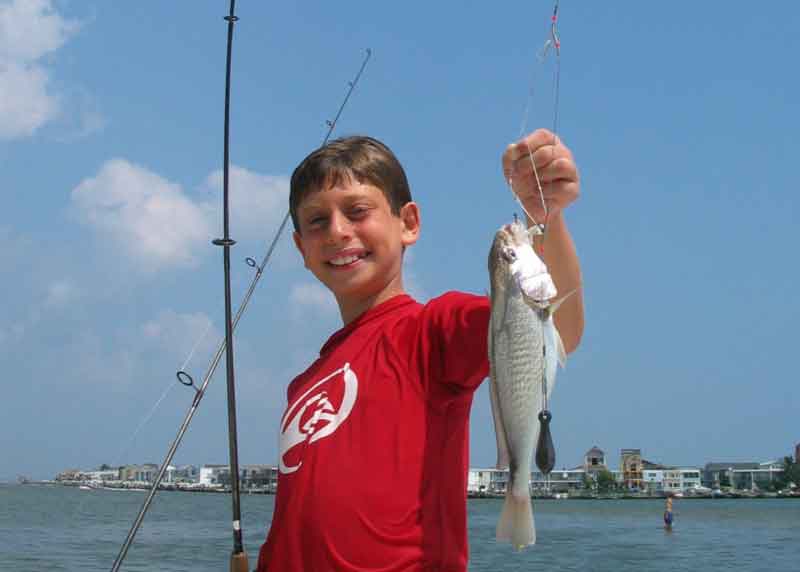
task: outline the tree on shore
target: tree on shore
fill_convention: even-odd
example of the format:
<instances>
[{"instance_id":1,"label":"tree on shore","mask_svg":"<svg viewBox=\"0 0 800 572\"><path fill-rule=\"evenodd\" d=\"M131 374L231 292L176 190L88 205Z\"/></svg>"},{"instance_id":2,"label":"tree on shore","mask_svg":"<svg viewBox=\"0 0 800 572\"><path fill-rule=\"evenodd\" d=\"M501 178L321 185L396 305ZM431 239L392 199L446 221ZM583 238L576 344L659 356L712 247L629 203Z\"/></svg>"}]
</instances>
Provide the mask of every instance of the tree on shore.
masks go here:
<instances>
[{"instance_id":1,"label":"tree on shore","mask_svg":"<svg viewBox=\"0 0 800 572\"><path fill-rule=\"evenodd\" d=\"M615 479L613 475L610 471L604 469L597 473L597 484L599 492L608 492L614 489L616 485Z\"/></svg>"},{"instance_id":2,"label":"tree on shore","mask_svg":"<svg viewBox=\"0 0 800 572\"><path fill-rule=\"evenodd\" d=\"M781 488L785 488L789 486L789 483L793 483L800 488L800 463L798 463L798 459L795 459L791 456L785 456L783 462L784 472L780 481Z\"/></svg>"}]
</instances>

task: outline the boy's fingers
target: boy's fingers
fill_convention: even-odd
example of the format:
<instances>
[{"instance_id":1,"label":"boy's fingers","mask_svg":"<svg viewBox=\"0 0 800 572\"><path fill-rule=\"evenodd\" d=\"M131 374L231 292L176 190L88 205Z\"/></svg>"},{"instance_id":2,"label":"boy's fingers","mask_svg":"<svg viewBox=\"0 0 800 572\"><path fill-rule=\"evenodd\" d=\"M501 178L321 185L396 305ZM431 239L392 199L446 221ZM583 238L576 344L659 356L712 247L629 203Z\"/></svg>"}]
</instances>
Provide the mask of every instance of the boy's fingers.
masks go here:
<instances>
[{"instance_id":1,"label":"boy's fingers","mask_svg":"<svg viewBox=\"0 0 800 572\"><path fill-rule=\"evenodd\" d=\"M578 178L577 170L574 163L569 158L557 158L539 172L539 178L542 183L551 183L562 180L564 181L577 182Z\"/></svg>"},{"instance_id":2,"label":"boy's fingers","mask_svg":"<svg viewBox=\"0 0 800 572\"><path fill-rule=\"evenodd\" d=\"M542 146L549 145L551 146L560 144L560 139L547 129L539 129L522 139L509 145L504 154L504 160L507 156L513 161L518 159L524 155L535 151Z\"/></svg>"},{"instance_id":3,"label":"boy's fingers","mask_svg":"<svg viewBox=\"0 0 800 572\"><path fill-rule=\"evenodd\" d=\"M561 172L562 170L566 172L573 163L568 150L563 147L544 146L532 153L528 153L514 161L508 163L508 167L504 165L504 171L512 176L524 176L533 175L535 166L535 170L540 178L549 170L555 168Z\"/></svg>"}]
</instances>

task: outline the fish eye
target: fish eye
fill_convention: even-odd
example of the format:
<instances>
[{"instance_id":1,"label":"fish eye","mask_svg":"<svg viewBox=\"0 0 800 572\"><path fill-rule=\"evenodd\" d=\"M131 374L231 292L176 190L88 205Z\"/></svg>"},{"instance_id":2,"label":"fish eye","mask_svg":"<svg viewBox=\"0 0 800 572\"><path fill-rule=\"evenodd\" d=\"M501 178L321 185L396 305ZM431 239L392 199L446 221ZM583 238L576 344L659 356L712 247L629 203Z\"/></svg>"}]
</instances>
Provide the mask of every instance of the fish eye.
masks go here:
<instances>
[{"instance_id":1,"label":"fish eye","mask_svg":"<svg viewBox=\"0 0 800 572\"><path fill-rule=\"evenodd\" d=\"M505 260L510 263L515 262L517 258L516 253L512 248L507 247L502 250L502 255Z\"/></svg>"}]
</instances>

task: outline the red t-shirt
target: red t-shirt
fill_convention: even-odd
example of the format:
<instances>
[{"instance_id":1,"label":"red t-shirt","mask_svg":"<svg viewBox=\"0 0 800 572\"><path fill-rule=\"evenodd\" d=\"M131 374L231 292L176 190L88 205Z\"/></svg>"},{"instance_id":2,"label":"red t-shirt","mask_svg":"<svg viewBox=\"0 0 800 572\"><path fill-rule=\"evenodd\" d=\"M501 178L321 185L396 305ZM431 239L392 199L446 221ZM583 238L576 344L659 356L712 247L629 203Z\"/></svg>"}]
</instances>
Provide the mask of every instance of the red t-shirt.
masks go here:
<instances>
[{"instance_id":1,"label":"red t-shirt","mask_svg":"<svg viewBox=\"0 0 800 572\"><path fill-rule=\"evenodd\" d=\"M466 495L468 462L468 424L473 392L488 374L487 342L489 299L452 291L423 305L406 295L396 296L365 313L332 336L321 349L319 359L288 385L288 407L281 421L279 475L273 522L259 555L258 572L364 572L463 572L467 567Z\"/></svg>"}]
</instances>

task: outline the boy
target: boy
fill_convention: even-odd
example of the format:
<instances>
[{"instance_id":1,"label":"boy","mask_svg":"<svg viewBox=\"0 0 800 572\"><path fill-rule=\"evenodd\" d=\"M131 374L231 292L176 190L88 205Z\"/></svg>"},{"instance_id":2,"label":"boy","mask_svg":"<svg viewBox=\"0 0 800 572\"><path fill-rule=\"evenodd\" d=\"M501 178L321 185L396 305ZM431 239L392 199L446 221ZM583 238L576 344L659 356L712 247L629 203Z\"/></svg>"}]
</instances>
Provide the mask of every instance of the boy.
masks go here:
<instances>
[{"instance_id":1,"label":"boy","mask_svg":"<svg viewBox=\"0 0 800 572\"><path fill-rule=\"evenodd\" d=\"M336 140L313 152L297 168L291 177L290 209L295 229L294 240L307 268L336 296L344 326L323 345L318 359L288 386L288 406L280 425L279 480L271 528L259 555L258 572L395 571L465 571L467 567L466 493L468 460L468 422L473 393L488 373L487 340L489 305L487 297L451 292L421 305L404 293L401 267L404 250L416 242L420 232L420 209L412 200L404 171L389 148L368 136ZM547 265L562 294L580 286L580 269L574 247L560 211L578 197L578 173L569 150L549 132L541 129L506 150L503 157L504 172L530 213L541 222L543 213L529 153L529 147L550 210L545 252ZM567 350L577 347L583 328L582 298L579 292L564 303L556 318Z\"/></svg>"}]
</instances>

